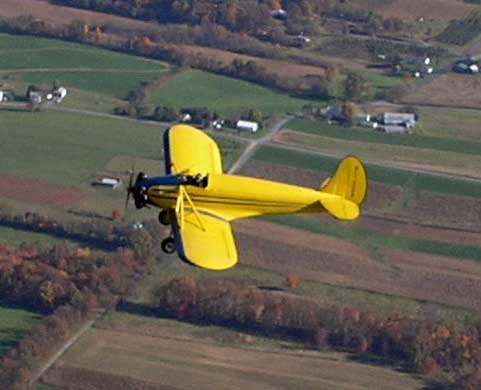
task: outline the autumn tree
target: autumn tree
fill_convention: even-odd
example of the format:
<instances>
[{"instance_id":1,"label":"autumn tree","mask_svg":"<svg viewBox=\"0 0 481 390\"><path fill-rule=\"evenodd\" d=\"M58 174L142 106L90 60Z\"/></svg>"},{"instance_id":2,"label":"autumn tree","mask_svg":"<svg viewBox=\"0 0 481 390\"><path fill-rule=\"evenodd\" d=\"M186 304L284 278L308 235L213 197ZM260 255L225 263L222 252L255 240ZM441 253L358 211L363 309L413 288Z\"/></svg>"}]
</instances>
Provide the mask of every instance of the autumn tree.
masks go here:
<instances>
[{"instance_id":1,"label":"autumn tree","mask_svg":"<svg viewBox=\"0 0 481 390\"><path fill-rule=\"evenodd\" d=\"M349 72L344 82L345 96L348 99L357 102L363 102L369 100L372 96L373 92L371 83L361 75L353 72Z\"/></svg>"}]
</instances>

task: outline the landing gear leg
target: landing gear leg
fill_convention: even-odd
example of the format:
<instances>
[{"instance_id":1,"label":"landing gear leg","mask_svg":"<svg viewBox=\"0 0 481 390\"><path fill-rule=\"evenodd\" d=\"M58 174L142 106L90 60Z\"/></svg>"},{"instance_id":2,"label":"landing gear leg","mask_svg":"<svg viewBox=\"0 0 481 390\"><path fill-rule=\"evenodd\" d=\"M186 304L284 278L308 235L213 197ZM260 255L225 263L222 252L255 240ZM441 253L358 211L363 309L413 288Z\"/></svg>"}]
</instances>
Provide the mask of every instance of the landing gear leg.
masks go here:
<instances>
[{"instance_id":1,"label":"landing gear leg","mask_svg":"<svg viewBox=\"0 0 481 390\"><path fill-rule=\"evenodd\" d=\"M165 253L170 254L174 253L176 249L175 241L173 237L168 237L162 241L161 246L162 249Z\"/></svg>"},{"instance_id":2,"label":"landing gear leg","mask_svg":"<svg viewBox=\"0 0 481 390\"><path fill-rule=\"evenodd\" d=\"M165 225L165 226L170 225L171 222L169 210L161 210L159 213L158 219L160 224Z\"/></svg>"}]
</instances>

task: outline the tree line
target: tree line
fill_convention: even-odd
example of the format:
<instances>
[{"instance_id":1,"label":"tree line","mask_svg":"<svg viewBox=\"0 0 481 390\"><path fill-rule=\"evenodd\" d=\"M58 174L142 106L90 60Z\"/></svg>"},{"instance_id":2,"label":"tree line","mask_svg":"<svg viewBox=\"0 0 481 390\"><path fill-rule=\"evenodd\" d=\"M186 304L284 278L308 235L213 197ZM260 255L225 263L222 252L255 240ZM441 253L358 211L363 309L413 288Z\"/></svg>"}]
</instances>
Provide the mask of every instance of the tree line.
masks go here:
<instances>
[{"instance_id":1,"label":"tree line","mask_svg":"<svg viewBox=\"0 0 481 390\"><path fill-rule=\"evenodd\" d=\"M131 230L125 225L119 223L115 226L102 224L95 226L97 222L60 222L35 213L15 214L2 206L0 210L0 223L7 226L52 234L60 231L63 238L86 238L81 242L104 241L120 245L115 250L107 251L94 250L89 247L76 246L68 242L52 246L40 243L25 243L15 248L0 244L0 301L27 308L46 314L45 318L35 324L19 344L8 352L0 362L0 383L8 389L28 389L32 373L39 365L58 345L69 337L92 314L92 310L113 307L119 299L133 291L140 280L151 271L160 252L160 236L159 227L156 221L147 221L142 230Z\"/></svg>"},{"instance_id":2,"label":"tree line","mask_svg":"<svg viewBox=\"0 0 481 390\"><path fill-rule=\"evenodd\" d=\"M481 362L480 324L472 327L465 327L459 324L445 325L434 323L428 320L415 319L396 314L390 316L373 314L351 306L323 306L311 299L281 292L271 292L239 284L238 282L215 279L197 279L189 276L173 279L173 280L156 291L156 304L160 312L172 315L176 318L195 322L216 324L264 333L269 336L293 338L304 342L311 348L330 348L362 354L370 354L384 358L412 372L433 374L445 372L453 375L457 378L455 388L464 389L478 389L481 384L480 366Z\"/></svg>"}]
</instances>

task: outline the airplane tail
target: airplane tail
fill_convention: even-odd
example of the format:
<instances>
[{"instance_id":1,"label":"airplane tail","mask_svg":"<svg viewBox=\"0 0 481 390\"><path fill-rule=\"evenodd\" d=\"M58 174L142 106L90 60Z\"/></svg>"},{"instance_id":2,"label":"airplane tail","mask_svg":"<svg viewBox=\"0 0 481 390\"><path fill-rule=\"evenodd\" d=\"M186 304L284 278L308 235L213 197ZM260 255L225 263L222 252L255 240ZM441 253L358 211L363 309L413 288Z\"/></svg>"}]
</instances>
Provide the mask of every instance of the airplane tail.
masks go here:
<instances>
[{"instance_id":1,"label":"airplane tail","mask_svg":"<svg viewBox=\"0 0 481 390\"><path fill-rule=\"evenodd\" d=\"M367 172L361 161L356 157L352 156L348 156L340 162L334 175L323 182L320 189L321 192L338 196L332 197L326 197L320 200L322 204L330 214L339 219L350 220L358 218L360 211L360 206L366 198L368 186Z\"/></svg>"}]
</instances>

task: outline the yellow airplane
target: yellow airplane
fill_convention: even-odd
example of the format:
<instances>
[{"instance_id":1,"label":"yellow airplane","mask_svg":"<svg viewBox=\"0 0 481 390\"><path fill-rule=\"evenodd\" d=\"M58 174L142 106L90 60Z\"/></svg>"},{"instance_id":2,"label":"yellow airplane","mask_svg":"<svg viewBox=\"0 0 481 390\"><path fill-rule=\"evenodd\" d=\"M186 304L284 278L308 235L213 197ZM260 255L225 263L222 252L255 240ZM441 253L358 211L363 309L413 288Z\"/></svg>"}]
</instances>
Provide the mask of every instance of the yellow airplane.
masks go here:
<instances>
[{"instance_id":1,"label":"yellow airplane","mask_svg":"<svg viewBox=\"0 0 481 390\"><path fill-rule=\"evenodd\" d=\"M179 258L200 267L212 270L225 270L235 265L239 260L230 222L236 219L271 214L309 213L328 212L337 219L350 220L358 218L360 214L360 206L366 197L368 184L366 171L361 161L351 155L341 161L334 176L324 181L319 190L249 177L236 175L224 174L219 149L214 140L198 129L185 125L177 125L164 132L164 152L166 167L166 176L148 178L143 172L138 174L134 185L132 175L127 191L127 204L132 193L136 207L140 208L152 205L160 208L159 219L160 223L173 226L171 235L162 242L162 249L168 253L178 252Z\"/></svg>"}]
</instances>

